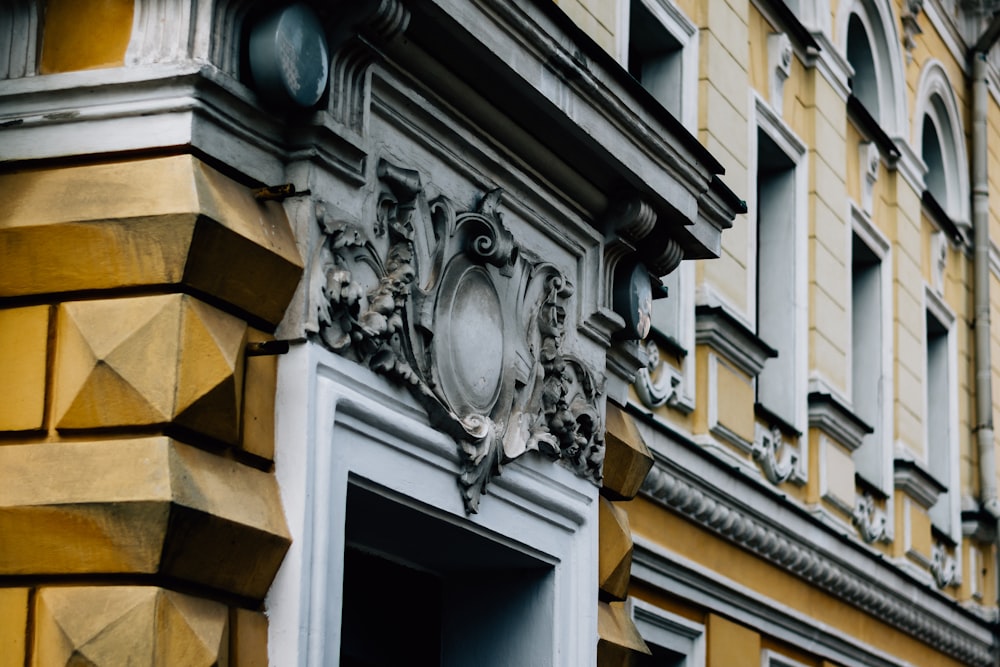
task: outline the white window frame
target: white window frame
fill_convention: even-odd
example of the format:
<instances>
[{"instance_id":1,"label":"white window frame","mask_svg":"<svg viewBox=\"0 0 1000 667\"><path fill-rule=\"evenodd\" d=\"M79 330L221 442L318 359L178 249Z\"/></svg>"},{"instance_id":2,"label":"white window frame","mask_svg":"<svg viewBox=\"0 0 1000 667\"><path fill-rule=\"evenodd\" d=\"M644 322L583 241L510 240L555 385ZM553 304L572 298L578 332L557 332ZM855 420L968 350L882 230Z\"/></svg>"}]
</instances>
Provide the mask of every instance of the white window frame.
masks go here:
<instances>
[{"instance_id":1,"label":"white window frame","mask_svg":"<svg viewBox=\"0 0 1000 667\"><path fill-rule=\"evenodd\" d=\"M467 516L456 483L460 459L453 440L428 425L425 413L404 389L392 385L388 380L311 342L293 346L279 361L276 406L275 469L292 543L267 595L270 663L299 667L339 664L348 487L357 480L366 480L370 487L392 489L392 499L552 566L553 609L547 610L552 627L539 661L559 667L575 667L596 662L597 610L597 490L591 482L542 457L529 454L506 466L503 475L494 480L478 514Z\"/></svg>"},{"instance_id":2,"label":"white window frame","mask_svg":"<svg viewBox=\"0 0 1000 667\"><path fill-rule=\"evenodd\" d=\"M698 623L667 611L637 598L630 598L629 603L633 620L641 636L647 642L684 655L685 659L683 667L706 667L706 629L704 624Z\"/></svg>"},{"instance_id":3,"label":"white window frame","mask_svg":"<svg viewBox=\"0 0 1000 667\"><path fill-rule=\"evenodd\" d=\"M795 204L794 217L797 222L794 228L795 233L786 254L794 264L795 296L794 313L794 385L795 405L792 426L803 433L807 431L808 343L808 224L808 172L807 147L789 127L775 110L755 91L750 90L752 115L748 125L750 133L749 141L750 157L749 173L754 175L754 185L748 190L748 275L752 277L747 283L747 303L753 331L759 331L757 293L758 212L759 208L756 192L756 174L758 170L758 131L764 132L793 163ZM800 470L808 470L808 447L800 447Z\"/></svg>"},{"instance_id":4,"label":"white window frame","mask_svg":"<svg viewBox=\"0 0 1000 667\"><path fill-rule=\"evenodd\" d=\"M854 235L858 237L879 260L880 282L882 310L881 315L881 369L885 389L879 417L882 441L880 466L881 474L875 481L865 476L868 481L876 483L878 488L891 500L894 487L893 458L893 414L894 392L893 357L893 314L894 310L892 278L893 274L891 244L888 238L876 227L867 214L852 202L848 204L851 223L848 227L848 247L852 247ZM849 386L852 392L851 398L853 402L853 360L848 366ZM853 332L853 304L848 313L849 326ZM848 291L853 294L853 284L849 284ZM854 345L853 340L850 348L853 353ZM863 446L867 445L868 435ZM847 279L853 283L852 276Z\"/></svg>"},{"instance_id":5,"label":"white window frame","mask_svg":"<svg viewBox=\"0 0 1000 667\"><path fill-rule=\"evenodd\" d=\"M771 649L764 649L761 653L761 667L808 667L808 665L792 659L777 652Z\"/></svg>"},{"instance_id":6,"label":"white window frame","mask_svg":"<svg viewBox=\"0 0 1000 667\"><path fill-rule=\"evenodd\" d=\"M678 119L688 131L694 133L697 129L697 105L699 66L699 29L672 0L619 0L618 11L619 30L616 36L616 45L617 59L627 70L630 36L631 2L641 2L645 7L660 23L666 32L680 44L682 64L681 69L681 112Z\"/></svg>"},{"instance_id":7,"label":"white window frame","mask_svg":"<svg viewBox=\"0 0 1000 667\"><path fill-rule=\"evenodd\" d=\"M846 0L838 5L835 23L837 46L846 61L848 28L851 15L857 15L867 32L878 83L879 109L878 120L883 130L892 138L905 140L908 135L907 92L905 86L905 70L903 65L901 43L896 24L895 16L889 0Z\"/></svg>"},{"instance_id":8,"label":"white window frame","mask_svg":"<svg viewBox=\"0 0 1000 667\"><path fill-rule=\"evenodd\" d=\"M968 166L964 129L953 87L943 64L939 60L931 59L924 65L918 81L912 138L916 153L923 156L923 123L926 115L934 124L940 141L947 195L946 200L938 202L952 220L959 226L971 225Z\"/></svg>"},{"instance_id":9,"label":"white window frame","mask_svg":"<svg viewBox=\"0 0 1000 667\"><path fill-rule=\"evenodd\" d=\"M948 398L946 419L948 427L947 448L946 456L949 468L947 478L943 480L935 475L936 478L949 488L939 497L938 503L945 502L949 518L949 530L947 534L954 543L960 545L962 541L961 512L961 500L959 471L958 404L956 315L931 286L925 285L923 301L925 312L936 319L946 329L947 363L947 387L945 391ZM933 474L934 467L931 458L931 443L928 437L928 420L930 407L927 400L927 385L928 379L927 354L928 350L927 329L925 325L923 334L924 358L924 450L923 462Z\"/></svg>"}]
</instances>

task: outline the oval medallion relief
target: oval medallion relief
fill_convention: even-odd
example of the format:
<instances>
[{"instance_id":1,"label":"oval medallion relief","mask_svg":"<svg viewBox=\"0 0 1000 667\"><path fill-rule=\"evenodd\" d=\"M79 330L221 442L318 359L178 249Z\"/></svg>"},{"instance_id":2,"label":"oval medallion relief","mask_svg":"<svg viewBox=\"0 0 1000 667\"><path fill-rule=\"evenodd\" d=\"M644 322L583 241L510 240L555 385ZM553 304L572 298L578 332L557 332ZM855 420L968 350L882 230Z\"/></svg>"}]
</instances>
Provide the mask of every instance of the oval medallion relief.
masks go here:
<instances>
[{"instance_id":1,"label":"oval medallion relief","mask_svg":"<svg viewBox=\"0 0 1000 667\"><path fill-rule=\"evenodd\" d=\"M470 264L465 261L457 261L447 268L443 282L435 319L434 355L437 360L440 389L451 406L459 415L473 412L488 415L492 409L501 389L504 367L504 342L503 317L500 298L487 270L480 266Z\"/></svg>"}]
</instances>

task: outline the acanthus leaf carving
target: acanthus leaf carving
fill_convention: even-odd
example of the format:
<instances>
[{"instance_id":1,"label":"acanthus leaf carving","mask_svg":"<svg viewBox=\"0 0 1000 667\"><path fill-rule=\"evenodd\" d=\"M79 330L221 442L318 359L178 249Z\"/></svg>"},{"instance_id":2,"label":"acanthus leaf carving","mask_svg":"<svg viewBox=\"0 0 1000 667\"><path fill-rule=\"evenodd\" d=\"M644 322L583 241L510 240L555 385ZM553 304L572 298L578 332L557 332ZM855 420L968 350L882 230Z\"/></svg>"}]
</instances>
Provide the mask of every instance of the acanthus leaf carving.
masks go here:
<instances>
[{"instance_id":1,"label":"acanthus leaf carving","mask_svg":"<svg viewBox=\"0 0 1000 667\"><path fill-rule=\"evenodd\" d=\"M503 192L496 189L484 195L475 210L456 213L456 205L442 196L427 203L418 172L380 161L377 170L379 190L371 227L333 219L322 204L316 206L323 237L313 269L312 293L318 318L319 339L327 348L407 387L427 411L432 424L455 439L462 459L459 481L467 512L476 512L482 495L505 464L530 451L539 451L599 483L604 454L602 410L605 380L572 352L567 321L573 288L558 267L523 250L503 223L499 208Z\"/></svg>"}]
</instances>

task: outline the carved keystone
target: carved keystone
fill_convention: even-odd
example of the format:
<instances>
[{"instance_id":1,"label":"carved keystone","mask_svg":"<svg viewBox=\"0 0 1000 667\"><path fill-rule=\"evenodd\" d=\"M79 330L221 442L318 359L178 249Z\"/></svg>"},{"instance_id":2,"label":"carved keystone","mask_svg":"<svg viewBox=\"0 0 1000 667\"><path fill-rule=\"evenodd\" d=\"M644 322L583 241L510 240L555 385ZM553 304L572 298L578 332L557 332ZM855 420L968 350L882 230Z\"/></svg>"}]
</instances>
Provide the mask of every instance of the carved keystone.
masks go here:
<instances>
[{"instance_id":1,"label":"carved keystone","mask_svg":"<svg viewBox=\"0 0 1000 667\"><path fill-rule=\"evenodd\" d=\"M623 603L609 603L599 602L598 607L598 631L599 637L597 663L598 667L634 667L641 655L652 655L645 643Z\"/></svg>"},{"instance_id":2,"label":"carved keystone","mask_svg":"<svg viewBox=\"0 0 1000 667\"><path fill-rule=\"evenodd\" d=\"M633 547L627 513L605 498L600 498L599 511L599 586L602 599L622 600L626 599L630 575Z\"/></svg>"},{"instance_id":3,"label":"carved keystone","mask_svg":"<svg viewBox=\"0 0 1000 667\"><path fill-rule=\"evenodd\" d=\"M637 428L632 418L610 402L607 405L607 416L606 445L602 494L613 500L628 500L635 497L654 462L652 455Z\"/></svg>"}]
</instances>

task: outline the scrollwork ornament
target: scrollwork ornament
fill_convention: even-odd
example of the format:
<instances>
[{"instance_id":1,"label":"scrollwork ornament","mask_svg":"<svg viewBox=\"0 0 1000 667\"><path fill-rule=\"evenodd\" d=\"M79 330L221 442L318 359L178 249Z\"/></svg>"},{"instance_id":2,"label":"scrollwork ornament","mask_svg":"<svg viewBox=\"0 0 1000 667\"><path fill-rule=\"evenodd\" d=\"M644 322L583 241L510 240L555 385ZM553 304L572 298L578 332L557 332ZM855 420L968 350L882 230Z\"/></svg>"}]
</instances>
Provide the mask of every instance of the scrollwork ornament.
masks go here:
<instances>
[{"instance_id":1,"label":"scrollwork ornament","mask_svg":"<svg viewBox=\"0 0 1000 667\"><path fill-rule=\"evenodd\" d=\"M790 479L794 473L798 462L798 454L785 444L779 429L775 427L769 430L759 429L758 436L755 440L752 451L753 459L760 467L766 478L773 484L780 484Z\"/></svg>"},{"instance_id":2,"label":"scrollwork ornament","mask_svg":"<svg viewBox=\"0 0 1000 667\"><path fill-rule=\"evenodd\" d=\"M943 589L957 584L957 563L953 555L949 554L947 548L939 542L935 542L932 548L930 570L938 587Z\"/></svg>"},{"instance_id":3,"label":"scrollwork ornament","mask_svg":"<svg viewBox=\"0 0 1000 667\"><path fill-rule=\"evenodd\" d=\"M656 409L665 405L676 406L679 400L679 389L681 382L681 375L660 357L659 349L654 341L648 341L644 344L648 360L646 366L639 369L634 387L639 398L645 406L651 409Z\"/></svg>"},{"instance_id":4,"label":"scrollwork ornament","mask_svg":"<svg viewBox=\"0 0 1000 667\"><path fill-rule=\"evenodd\" d=\"M456 440L462 466L458 480L467 511L476 513L481 496L506 463L530 451L539 451L599 483L604 452L602 411L603 379L571 352L567 336L567 306L574 290L558 267L523 253L498 213L503 192L495 190L484 195L475 211L458 212L444 197L425 203L419 173L381 160L377 166L378 188L369 225L340 220L319 204L316 213L324 239L314 260L310 293L316 304L319 341L334 352L351 359L404 386L426 408L431 424Z\"/></svg>"},{"instance_id":5,"label":"scrollwork ornament","mask_svg":"<svg viewBox=\"0 0 1000 667\"><path fill-rule=\"evenodd\" d=\"M873 496L868 493L864 493L857 500L852 515L852 523L858 531L863 540L868 544L887 540L888 524L885 512L876 506Z\"/></svg>"}]
</instances>

